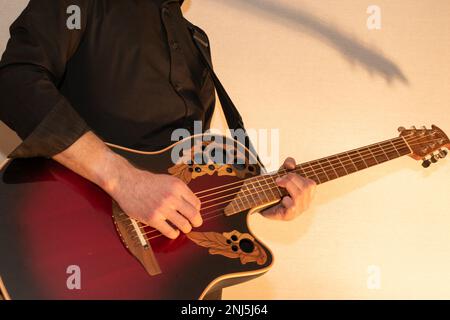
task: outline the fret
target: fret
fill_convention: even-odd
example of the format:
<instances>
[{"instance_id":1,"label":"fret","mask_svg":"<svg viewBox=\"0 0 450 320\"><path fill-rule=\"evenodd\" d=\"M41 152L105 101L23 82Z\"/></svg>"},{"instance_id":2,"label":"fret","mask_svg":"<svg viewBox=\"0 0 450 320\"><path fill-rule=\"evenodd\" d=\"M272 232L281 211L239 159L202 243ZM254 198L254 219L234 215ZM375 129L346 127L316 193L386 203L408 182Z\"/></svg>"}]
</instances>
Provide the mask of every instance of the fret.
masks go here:
<instances>
[{"instance_id":1,"label":"fret","mask_svg":"<svg viewBox=\"0 0 450 320\"><path fill-rule=\"evenodd\" d=\"M359 149L355 151L359 154L359 155L363 162L367 169L368 168L370 167L367 163L365 159L362 155Z\"/></svg>"},{"instance_id":2,"label":"fret","mask_svg":"<svg viewBox=\"0 0 450 320\"><path fill-rule=\"evenodd\" d=\"M309 178L309 177L304 171L302 166L304 165L299 165L298 168L299 171L301 176L305 178Z\"/></svg>"},{"instance_id":3,"label":"fret","mask_svg":"<svg viewBox=\"0 0 450 320\"><path fill-rule=\"evenodd\" d=\"M327 161L329 165L332 169L335 174L335 177L329 180L332 180L336 179L340 177L336 170L334 166L329 160L329 158L324 159Z\"/></svg>"},{"instance_id":4,"label":"fret","mask_svg":"<svg viewBox=\"0 0 450 320\"><path fill-rule=\"evenodd\" d=\"M284 196L277 184L276 181L275 177L276 176L272 175L270 176L275 187L278 192L280 198L282 198Z\"/></svg>"},{"instance_id":5,"label":"fret","mask_svg":"<svg viewBox=\"0 0 450 320\"><path fill-rule=\"evenodd\" d=\"M363 152L363 156L365 160L366 164L368 164L368 167L371 167L377 165L378 163L376 159L372 153L368 148L364 148L366 149L361 149L361 152Z\"/></svg>"},{"instance_id":6,"label":"fret","mask_svg":"<svg viewBox=\"0 0 450 320\"><path fill-rule=\"evenodd\" d=\"M383 163L389 160L389 158L385 155L384 155L383 151L379 145L378 144L373 146L372 146L369 148L377 161L378 165L379 164ZM381 149L381 153L380 151ZM380 150L377 150L378 149Z\"/></svg>"},{"instance_id":7,"label":"fret","mask_svg":"<svg viewBox=\"0 0 450 320\"><path fill-rule=\"evenodd\" d=\"M255 190L255 186L252 184L254 183L249 180L244 184L242 191L244 192L242 193L246 200L247 207L251 207L257 202L255 198L255 196L258 196L259 198L259 193L257 193L253 190Z\"/></svg>"},{"instance_id":8,"label":"fret","mask_svg":"<svg viewBox=\"0 0 450 320\"><path fill-rule=\"evenodd\" d=\"M393 140L388 141L390 142L390 143L393 147L399 158L400 156L401 158L401 155L398 149L397 150L397 146L393 143Z\"/></svg>"},{"instance_id":9,"label":"fret","mask_svg":"<svg viewBox=\"0 0 450 320\"><path fill-rule=\"evenodd\" d=\"M234 199L235 204L238 206L238 210L240 211L245 210L245 205L241 197L242 187L239 192ZM238 199L241 203L241 204L238 203ZM241 205L242 203L242 207L241 209Z\"/></svg>"},{"instance_id":10,"label":"fret","mask_svg":"<svg viewBox=\"0 0 450 320\"><path fill-rule=\"evenodd\" d=\"M369 146L367 149L370 153L371 154L373 159L374 159L376 163L374 164L379 164L378 160L377 159L370 148Z\"/></svg>"},{"instance_id":11,"label":"fret","mask_svg":"<svg viewBox=\"0 0 450 320\"><path fill-rule=\"evenodd\" d=\"M262 185L260 181L260 177L259 176L256 180L256 182L259 186L260 187L256 187L262 189L259 191L257 190L258 193L263 195L266 199L267 202L270 202L271 201L267 194L266 195L266 191ZM265 200L263 199L262 199L263 201Z\"/></svg>"},{"instance_id":12,"label":"fret","mask_svg":"<svg viewBox=\"0 0 450 320\"><path fill-rule=\"evenodd\" d=\"M358 170L359 171L364 169L368 167L367 166L363 159L358 151L352 151L348 153L348 154L352 160L355 166Z\"/></svg>"},{"instance_id":13,"label":"fret","mask_svg":"<svg viewBox=\"0 0 450 320\"><path fill-rule=\"evenodd\" d=\"M376 157L380 157L381 160L379 161L380 163L385 162L389 160L389 158L385 153L383 148L378 144L376 145L371 147L373 150ZM380 151L381 149L381 153Z\"/></svg>"},{"instance_id":14,"label":"fret","mask_svg":"<svg viewBox=\"0 0 450 320\"><path fill-rule=\"evenodd\" d=\"M309 165L312 169L314 173L319 179L321 182L322 183L330 180L320 164L319 161L311 161L313 162L309 162Z\"/></svg>"},{"instance_id":15,"label":"fret","mask_svg":"<svg viewBox=\"0 0 450 320\"><path fill-rule=\"evenodd\" d=\"M273 189L273 185L272 187L269 183L269 180L265 180L267 185L268 186L270 191L273 196L273 200L278 199L278 197L275 193Z\"/></svg>"},{"instance_id":16,"label":"fret","mask_svg":"<svg viewBox=\"0 0 450 320\"><path fill-rule=\"evenodd\" d=\"M299 167L299 171L300 171L303 177L315 180L313 176L313 175L308 174L305 170L306 164L305 162L305 164L301 164Z\"/></svg>"},{"instance_id":17,"label":"fret","mask_svg":"<svg viewBox=\"0 0 450 320\"><path fill-rule=\"evenodd\" d=\"M391 140L385 143L389 145L388 149L390 150L390 151L392 155L392 159L394 159L403 156L403 154L401 154L399 148L398 150L398 146L395 142L394 144L394 140Z\"/></svg>"},{"instance_id":18,"label":"fret","mask_svg":"<svg viewBox=\"0 0 450 320\"><path fill-rule=\"evenodd\" d=\"M349 173L353 173L358 171L358 169L351 158L348 153L343 153L341 156L344 161L344 163L348 163L349 162L351 164L346 164L346 169L349 169ZM350 167L352 167L352 165L355 170L353 171L350 170L354 170ZM347 157L347 159L344 158ZM348 168L349 166L350 168Z\"/></svg>"},{"instance_id":19,"label":"fret","mask_svg":"<svg viewBox=\"0 0 450 320\"><path fill-rule=\"evenodd\" d=\"M392 160L391 159L385 151L384 149L385 149L381 144L377 144L377 146L382 152L386 157L386 161Z\"/></svg>"},{"instance_id":20,"label":"fret","mask_svg":"<svg viewBox=\"0 0 450 320\"><path fill-rule=\"evenodd\" d=\"M408 153L405 154L409 154L413 153L413 152L409 144L406 139L402 136L399 138L401 138L404 144L407 148L408 149Z\"/></svg>"},{"instance_id":21,"label":"fret","mask_svg":"<svg viewBox=\"0 0 450 320\"><path fill-rule=\"evenodd\" d=\"M342 162L339 156L335 157L337 158L341 165L344 170L345 170L347 176L349 173L347 170L347 169Z\"/></svg>"},{"instance_id":22,"label":"fret","mask_svg":"<svg viewBox=\"0 0 450 320\"><path fill-rule=\"evenodd\" d=\"M230 207L231 205L231 211L234 212L238 212L240 211L238 207L237 209L236 206L235 201L231 201L229 204Z\"/></svg>"},{"instance_id":23,"label":"fret","mask_svg":"<svg viewBox=\"0 0 450 320\"><path fill-rule=\"evenodd\" d=\"M332 163L334 169L340 178L341 177L345 176L348 174L346 170L343 166L341 162L337 156L333 156L328 158L328 162L329 160L331 164ZM334 160L335 164L333 162Z\"/></svg>"},{"instance_id":24,"label":"fret","mask_svg":"<svg viewBox=\"0 0 450 320\"><path fill-rule=\"evenodd\" d=\"M319 183L322 183L321 178L320 180L319 174L318 176L314 169L310 164L311 163L307 163L306 165L305 163L305 168L307 164L311 169L313 173L313 175L317 177Z\"/></svg>"},{"instance_id":25,"label":"fret","mask_svg":"<svg viewBox=\"0 0 450 320\"><path fill-rule=\"evenodd\" d=\"M409 145L406 141L404 137L401 137L396 139L400 141L398 142L401 142L402 146L399 150L400 153L401 151L402 156L404 155L408 155L412 153L412 151Z\"/></svg>"},{"instance_id":26,"label":"fret","mask_svg":"<svg viewBox=\"0 0 450 320\"><path fill-rule=\"evenodd\" d=\"M393 150L392 145L389 140L388 142L384 142L380 144L382 147L384 152L388 158L390 161L399 157L398 152L397 153L395 146Z\"/></svg>"},{"instance_id":27,"label":"fret","mask_svg":"<svg viewBox=\"0 0 450 320\"><path fill-rule=\"evenodd\" d=\"M240 194L242 199L243 197L245 201L246 202L242 201L245 207L249 207L247 206L251 205L251 202L250 202L246 193L249 191L247 183L244 183L241 189L241 193Z\"/></svg>"},{"instance_id":28,"label":"fret","mask_svg":"<svg viewBox=\"0 0 450 320\"><path fill-rule=\"evenodd\" d=\"M320 160L315 162L318 163L321 169L324 173L327 179L327 181L328 181L332 180L325 169L322 165L321 161Z\"/></svg>"}]
</instances>

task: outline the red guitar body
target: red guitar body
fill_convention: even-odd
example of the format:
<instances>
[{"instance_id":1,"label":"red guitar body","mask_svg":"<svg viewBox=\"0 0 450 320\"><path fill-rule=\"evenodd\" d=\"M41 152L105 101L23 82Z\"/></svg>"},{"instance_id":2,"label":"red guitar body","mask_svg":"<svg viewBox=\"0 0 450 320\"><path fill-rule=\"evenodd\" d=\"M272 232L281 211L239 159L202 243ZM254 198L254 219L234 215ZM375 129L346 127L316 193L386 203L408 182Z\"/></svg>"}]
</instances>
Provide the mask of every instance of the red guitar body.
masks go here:
<instances>
[{"instance_id":1,"label":"red guitar body","mask_svg":"<svg viewBox=\"0 0 450 320\"><path fill-rule=\"evenodd\" d=\"M215 234L222 235L232 232L251 235L250 249L240 247L239 238L227 239L228 251L238 254L243 248L248 254L257 247L266 258L256 261L246 260L239 256L219 254L183 235L175 240L170 240L162 236L152 238L145 236L160 267L160 273L151 276L141 263L124 244L113 218L113 201L103 190L52 160L38 158L9 161L1 170L0 181L0 275L10 299L202 299L206 293L259 276L268 270L272 264L272 253L252 235L247 224L248 211L228 216L221 212L212 219L204 219L204 225L194 230L199 234ZM194 192L226 185L260 173L260 164L249 165L238 166L227 165L226 175L213 170L190 180L188 185ZM114 147L115 150L137 166L154 172L165 173L174 165L170 158L173 146L159 152L145 153ZM71 288L70 283L78 267L80 288ZM209 166L200 166L200 170L207 170ZM187 169L196 173L197 168Z\"/></svg>"}]
</instances>

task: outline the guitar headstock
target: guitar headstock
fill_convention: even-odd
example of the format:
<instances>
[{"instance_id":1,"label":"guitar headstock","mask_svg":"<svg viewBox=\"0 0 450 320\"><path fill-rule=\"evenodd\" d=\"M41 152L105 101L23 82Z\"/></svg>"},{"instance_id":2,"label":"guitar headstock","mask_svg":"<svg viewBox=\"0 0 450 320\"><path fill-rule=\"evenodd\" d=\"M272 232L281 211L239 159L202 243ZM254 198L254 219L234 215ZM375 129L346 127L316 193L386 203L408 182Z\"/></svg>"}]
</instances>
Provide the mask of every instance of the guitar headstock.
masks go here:
<instances>
[{"instance_id":1,"label":"guitar headstock","mask_svg":"<svg viewBox=\"0 0 450 320\"><path fill-rule=\"evenodd\" d=\"M446 134L441 129L434 125L429 129L423 127L419 129L414 127L410 129L406 129L402 127L399 127L400 137L403 137L410 148L412 152L411 157L417 160L423 160L423 166L426 168L440 159L445 157L449 152L443 148L450 149L450 141Z\"/></svg>"}]
</instances>

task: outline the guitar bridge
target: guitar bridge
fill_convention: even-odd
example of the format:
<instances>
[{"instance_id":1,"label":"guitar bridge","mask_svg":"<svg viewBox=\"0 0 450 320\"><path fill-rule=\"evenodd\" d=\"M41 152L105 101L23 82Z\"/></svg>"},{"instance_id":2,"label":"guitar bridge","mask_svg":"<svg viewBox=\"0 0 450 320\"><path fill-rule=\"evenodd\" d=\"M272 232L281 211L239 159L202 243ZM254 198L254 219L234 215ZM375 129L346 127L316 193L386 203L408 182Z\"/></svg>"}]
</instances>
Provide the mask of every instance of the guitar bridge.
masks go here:
<instances>
[{"instance_id":1,"label":"guitar bridge","mask_svg":"<svg viewBox=\"0 0 450 320\"><path fill-rule=\"evenodd\" d=\"M112 211L113 213L113 219L122 241L126 247L140 262L148 273L152 276L159 274L162 272L149 242L145 237L139 225L139 222L127 216L115 201L113 201Z\"/></svg>"}]
</instances>

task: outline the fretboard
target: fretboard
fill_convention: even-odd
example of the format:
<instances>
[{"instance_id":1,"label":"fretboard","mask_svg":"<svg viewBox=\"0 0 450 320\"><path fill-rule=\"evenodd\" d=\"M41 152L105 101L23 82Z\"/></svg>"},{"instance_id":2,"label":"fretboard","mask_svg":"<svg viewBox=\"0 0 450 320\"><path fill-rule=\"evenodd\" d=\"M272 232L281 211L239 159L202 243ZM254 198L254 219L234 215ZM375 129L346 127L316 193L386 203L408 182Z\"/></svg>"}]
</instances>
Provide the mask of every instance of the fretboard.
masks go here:
<instances>
[{"instance_id":1,"label":"fretboard","mask_svg":"<svg viewBox=\"0 0 450 320\"><path fill-rule=\"evenodd\" d=\"M393 139L323 158L298 165L295 169L290 171L298 174L304 177L314 180L318 185L374 166L407 155L411 154L411 149L402 137ZM282 170L274 174L268 174L250 178L245 180L240 191L225 209L225 213L229 215L277 201L287 194L286 189L278 187L275 181L277 178L286 174L287 170Z\"/></svg>"}]
</instances>

